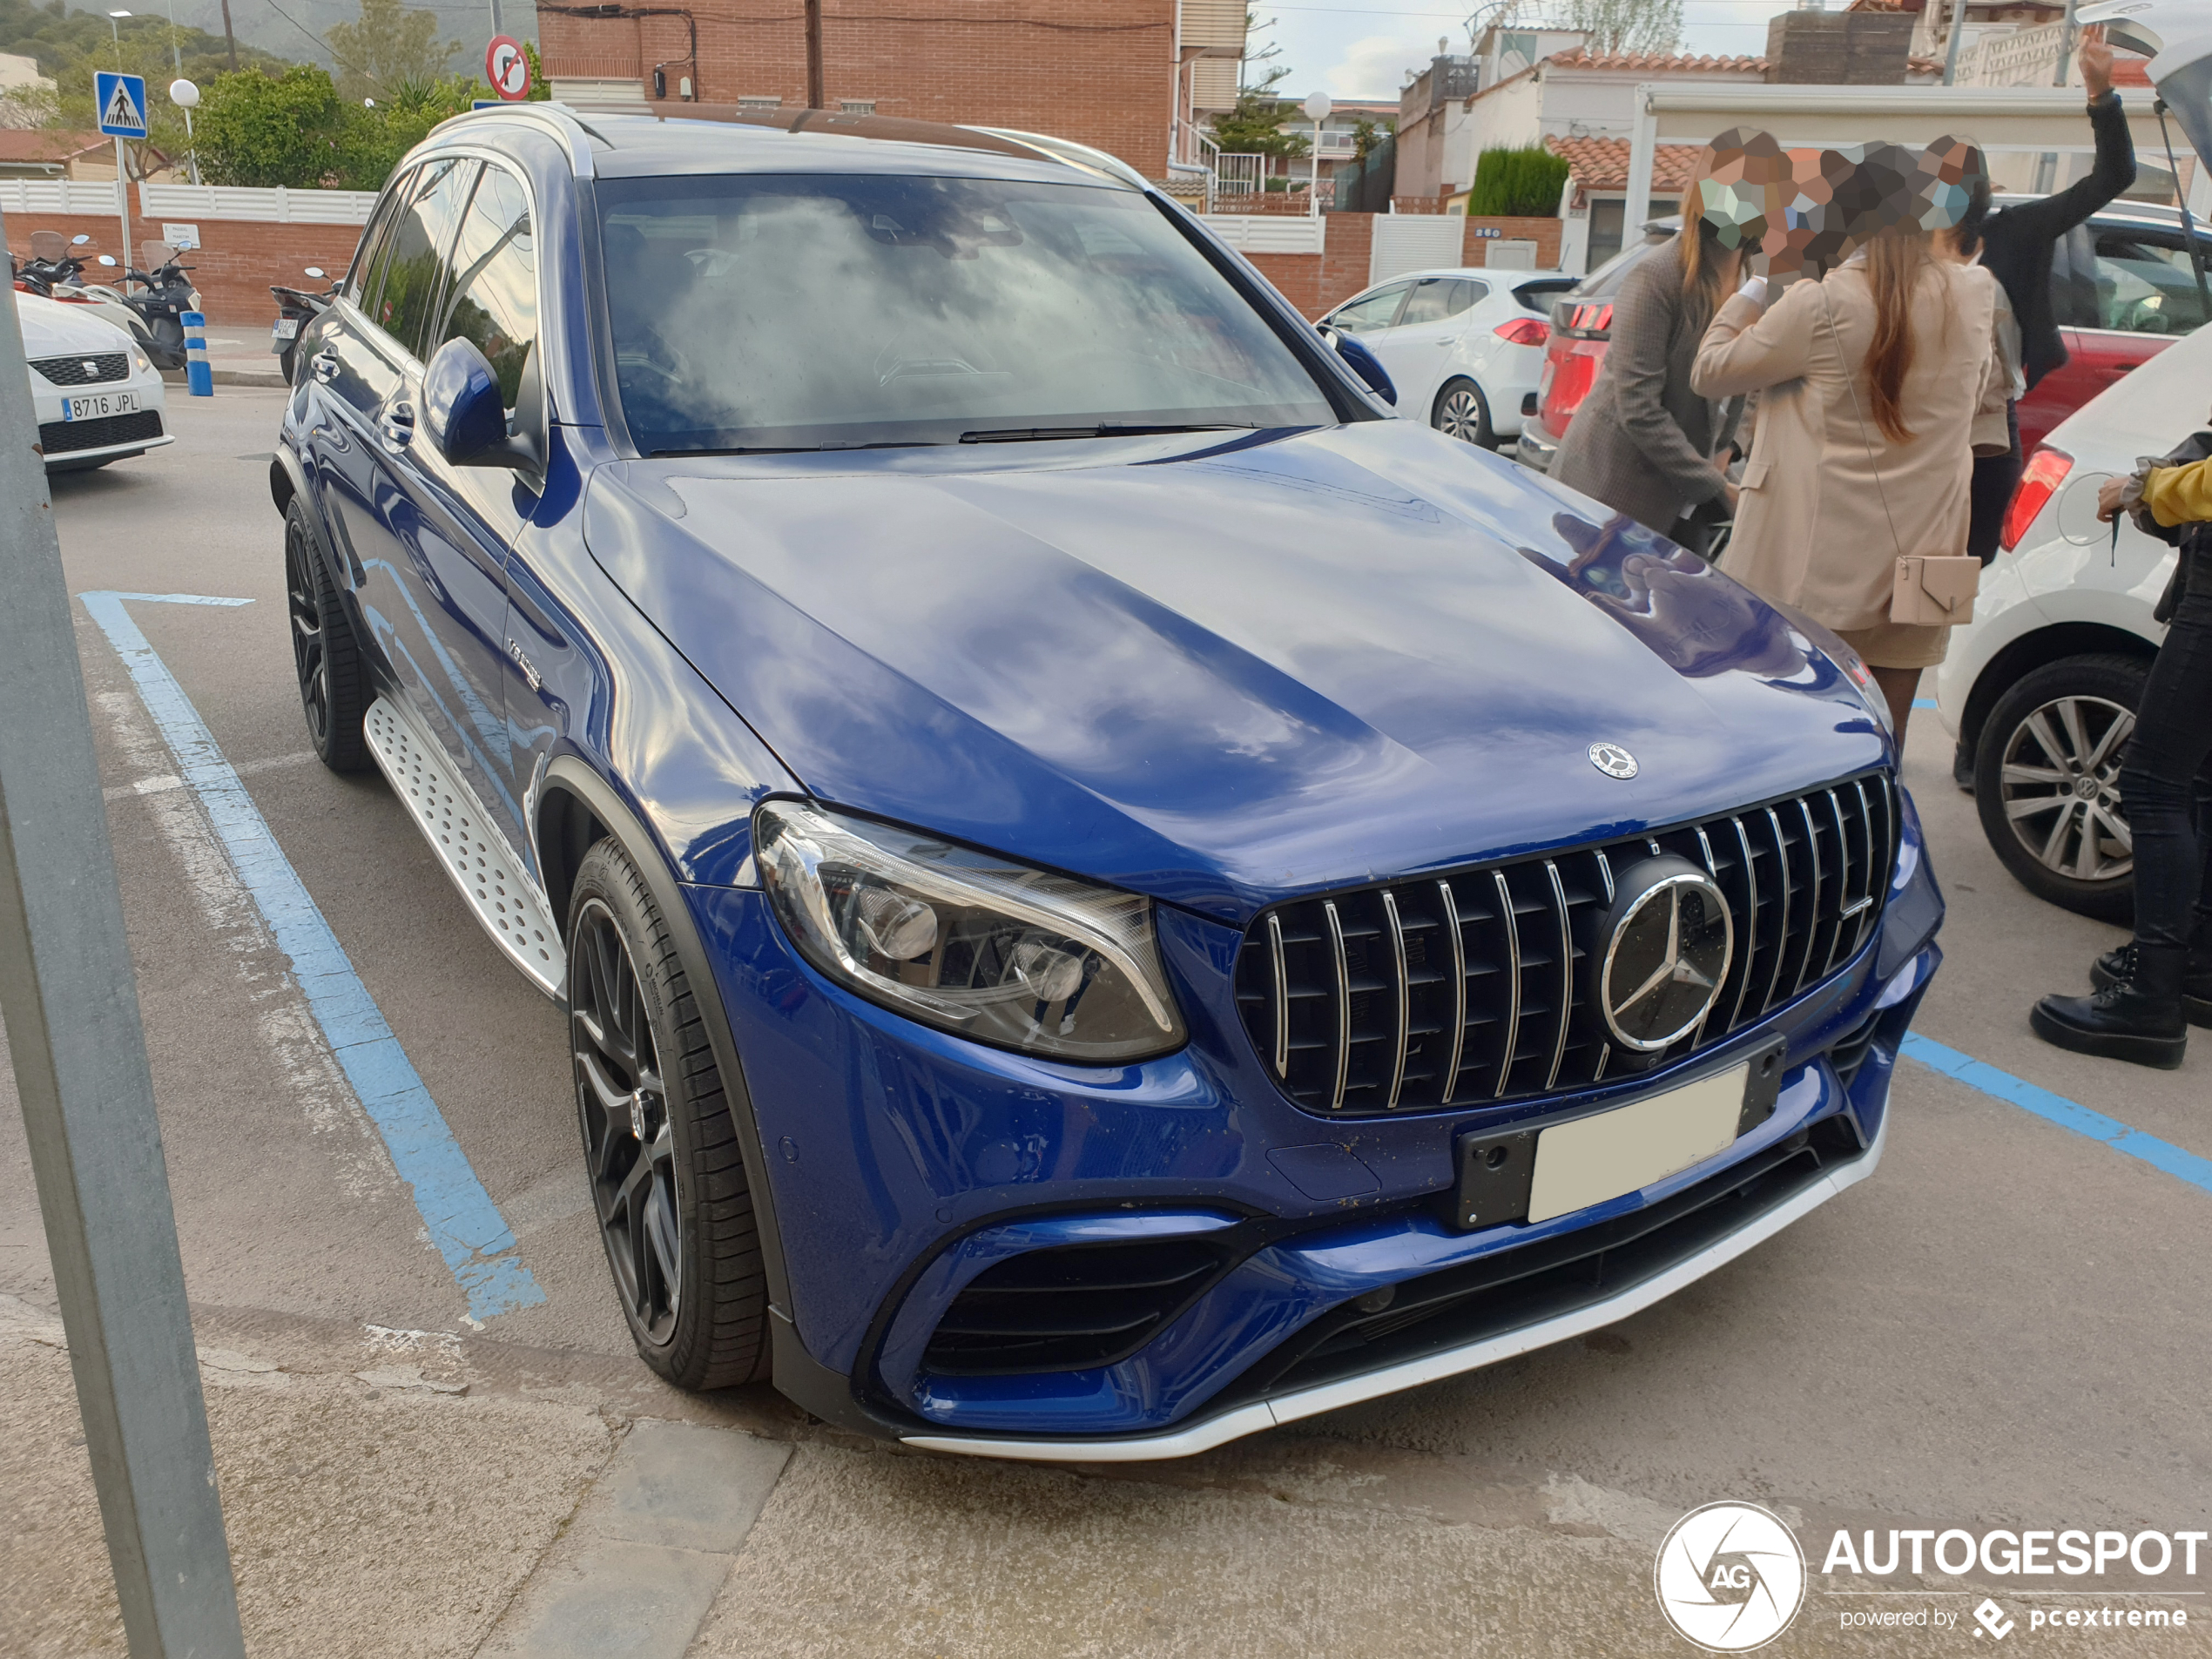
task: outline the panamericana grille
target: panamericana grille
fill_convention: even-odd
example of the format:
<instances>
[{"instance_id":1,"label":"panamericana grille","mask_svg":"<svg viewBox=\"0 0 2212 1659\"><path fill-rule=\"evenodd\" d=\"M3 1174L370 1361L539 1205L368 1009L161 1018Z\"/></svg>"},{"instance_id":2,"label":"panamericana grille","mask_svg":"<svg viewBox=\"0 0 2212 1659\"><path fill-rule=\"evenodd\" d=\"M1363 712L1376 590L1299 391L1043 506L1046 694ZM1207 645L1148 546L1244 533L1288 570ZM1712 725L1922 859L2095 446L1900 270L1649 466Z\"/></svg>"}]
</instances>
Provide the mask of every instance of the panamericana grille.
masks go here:
<instances>
[{"instance_id":1,"label":"panamericana grille","mask_svg":"<svg viewBox=\"0 0 2212 1659\"><path fill-rule=\"evenodd\" d=\"M128 372L127 354L119 352L57 356L30 361L30 366L51 383L57 387L72 387L125 379Z\"/></svg>"},{"instance_id":2,"label":"panamericana grille","mask_svg":"<svg viewBox=\"0 0 2212 1659\"><path fill-rule=\"evenodd\" d=\"M1248 928L1238 958L1235 987L1240 1015L1263 1062L1298 1103L1322 1112L1352 1114L1489 1103L1567 1089L1670 1062L1784 1005L1849 961L1873 934L1896 858L1898 814L1888 775L1874 772L1730 814L1532 859L1295 901L1262 913ZM1601 945L1595 935L1614 897L1615 875L1660 853L1679 855L1709 873L1730 905L1737 945L1717 1000L1701 1027L1660 1054L1638 1054L1610 1041L1587 995L1581 963Z\"/></svg>"},{"instance_id":3,"label":"panamericana grille","mask_svg":"<svg viewBox=\"0 0 2212 1659\"><path fill-rule=\"evenodd\" d=\"M148 441L163 436L159 412L148 409L124 415L73 421L56 421L42 424L39 428L43 454L49 458L67 453L103 448L135 441Z\"/></svg>"}]
</instances>

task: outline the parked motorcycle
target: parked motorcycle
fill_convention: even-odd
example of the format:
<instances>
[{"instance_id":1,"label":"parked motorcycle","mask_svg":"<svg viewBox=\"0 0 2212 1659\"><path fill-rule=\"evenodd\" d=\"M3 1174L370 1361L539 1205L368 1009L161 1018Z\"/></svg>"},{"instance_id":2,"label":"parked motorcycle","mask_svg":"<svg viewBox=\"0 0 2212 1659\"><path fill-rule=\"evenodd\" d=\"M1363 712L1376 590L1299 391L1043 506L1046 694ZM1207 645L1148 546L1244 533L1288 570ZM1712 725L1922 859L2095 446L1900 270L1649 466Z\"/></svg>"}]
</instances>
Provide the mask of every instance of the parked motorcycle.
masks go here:
<instances>
[{"instance_id":1,"label":"parked motorcycle","mask_svg":"<svg viewBox=\"0 0 2212 1659\"><path fill-rule=\"evenodd\" d=\"M122 269L122 285L137 284L141 292L129 292L127 286L112 287L88 287L88 292L108 293L141 320L145 348L158 368L166 370L183 369L186 362L182 314L200 309L200 298L185 274L194 267L179 265L173 253L152 274L126 266L119 268L111 255L98 256L100 266Z\"/></svg>"},{"instance_id":2,"label":"parked motorcycle","mask_svg":"<svg viewBox=\"0 0 2212 1659\"><path fill-rule=\"evenodd\" d=\"M40 231L32 233L30 258L19 261L10 253L11 275L17 289L67 303L84 305L130 337L158 365L162 361L155 351L152 331L145 317L112 288L83 282L84 261L71 250L90 243L90 236L80 233L65 243L58 232ZM113 265L110 256L99 256L103 264Z\"/></svg>"},{"instance_id":3,"label":"parked motorcycle","mask_svg":"<svg viewBox=\"0 0 2212 1659\"><path fill-rule=\"evenodd\" d=\"M280 356L280 369L287 385L293 383L297 342L305 326L323 312L335 297L335 283L320 293L273 284L270 290L279 304L279 315L273 325L271 351ZM304 274L320 280L328 280L324 269L319 266L304 267Z\"/></svg>"}]
</instances>

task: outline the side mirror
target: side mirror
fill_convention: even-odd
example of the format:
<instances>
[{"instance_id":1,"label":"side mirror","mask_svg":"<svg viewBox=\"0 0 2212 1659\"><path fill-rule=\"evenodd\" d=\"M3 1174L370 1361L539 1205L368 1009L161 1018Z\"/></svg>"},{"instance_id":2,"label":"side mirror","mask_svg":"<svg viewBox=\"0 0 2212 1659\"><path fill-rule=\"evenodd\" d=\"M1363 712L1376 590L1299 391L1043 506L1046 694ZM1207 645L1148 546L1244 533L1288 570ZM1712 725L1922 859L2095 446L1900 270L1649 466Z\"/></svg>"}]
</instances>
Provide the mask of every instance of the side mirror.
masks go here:
<instances>
[{"instance_id":1,"label":"side mirror","mask_svg":"<svg viewBox=\"0 0 2212 1659\"><path fill-rule=\"evenodd\" d=\"M81 233L75 236L71 239L71 246L83 246L88 244L91 239L88 233Z\"/></svg>"},{"instance_id":2,"label":"side mirror","mask_svg":"<svg viewBox=\"0 0 2212 1659\"><path fill-rule=\"evenodd\" d=\"M530 395L535 376L535 349L525 368L516 422L520 433L512 436L498 379L478 347L466 338L455 337L439 347L427 366L422 381L421 421L435 449L450 466L508 469L535 477L543 469L540 446L530 415L537 401Z\"/></svg>"},{"instance_id":3,"label":"side mirror","mask_svg":"<svg viewBox=\"0 0 2212 1659\"><path fill-rule=\"evenodd\" d=\"M304 268L304 273L312 278L321 280L325 278L326 273L322 267L311 266Z\"/></svg>"},{"instance_id":4,"label":"side mirror","mask_svg":"<svg viewBox=\"0 0 2212 1659\"><path fill-rule=\"evenodd\" d=\"M114 267L117 262L112 256L103 254L98 256L97 262L101 266L106 267Z\"/></svg>"},{"instance_id":5,"label":"side mirror","mask_svg":"<svg viewBox=\"0 0 2212 1659\"><path fill-rule=\"evenodd\" d=\"M1376 396L1394 408L1397 401L1396 390L1386 372L1371 350L1354 335L1334 328L1324 327L1320 331L1324 339L1328 341L1362 381Z\"/></svg>"}]
</instances>

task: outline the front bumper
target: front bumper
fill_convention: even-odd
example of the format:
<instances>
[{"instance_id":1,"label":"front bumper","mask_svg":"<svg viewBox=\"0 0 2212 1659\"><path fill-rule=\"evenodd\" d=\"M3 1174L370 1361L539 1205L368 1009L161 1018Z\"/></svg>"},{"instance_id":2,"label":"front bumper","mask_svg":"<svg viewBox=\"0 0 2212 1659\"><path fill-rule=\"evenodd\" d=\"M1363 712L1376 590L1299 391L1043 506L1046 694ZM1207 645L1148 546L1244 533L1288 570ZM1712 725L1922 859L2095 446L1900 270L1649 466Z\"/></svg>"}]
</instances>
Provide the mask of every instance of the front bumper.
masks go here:
<instances>
[{"instance_id":1,"label":"front bumper","mask_svg":"<svg viewBox=\"0 0 2212 1659\"><path fill-rule=\"evenodd\" d=\"M71 388L56 388L34 371L30 376L35 416L40 428L42 449L49 471L60 471L134 455L172 442L166 416L164 383L157 373L134 373L125 380L105 381ZM70 421L72 398L129 394L135 406L132 414Z\"/></svg>"},{"instance_id":2,"label":"front bumper","mask_svg":"<svg viewBox=\"0 0 2212 1659\"><path fill-rule=\"evenodd\" d=\"M1114 1070L1050 1065L926 1030L842 993L792 954L759 892L694 887L687 894L718 975L765 1155L792 1294L779 1315L777 1380L811 1410L859 1431L944 1451L1094 1461L1182 1456L1265 1426L1467 1370L1628 1316L1740 1254L1871 1171L1879 1157L1895 1049L1940 958L1932 939L1941 913L1910 809L1883 928L1841 972L1676 1071L1504 1107L1333 1120L1293 1106L1258 1063L1230 999L1236 931L1163 910L1162 943L1193 1038L1178 1054ZM1761 1049L1779 1035L1789 1043L1783 1091L1774 1115L1710 1161L1626 1197L1544 1223L1459 1231L1443 1216L1455 1132L1600 1111ZM1132 1351L1087 1368L978 1370L933 1363L932 1336L980 1273L1022 1252L1137 1237L1237 1239L1222 1271ZM1355 1305L1385 1291L1396 1304L1366 1324Z\"/></svg>"}]
</instances>

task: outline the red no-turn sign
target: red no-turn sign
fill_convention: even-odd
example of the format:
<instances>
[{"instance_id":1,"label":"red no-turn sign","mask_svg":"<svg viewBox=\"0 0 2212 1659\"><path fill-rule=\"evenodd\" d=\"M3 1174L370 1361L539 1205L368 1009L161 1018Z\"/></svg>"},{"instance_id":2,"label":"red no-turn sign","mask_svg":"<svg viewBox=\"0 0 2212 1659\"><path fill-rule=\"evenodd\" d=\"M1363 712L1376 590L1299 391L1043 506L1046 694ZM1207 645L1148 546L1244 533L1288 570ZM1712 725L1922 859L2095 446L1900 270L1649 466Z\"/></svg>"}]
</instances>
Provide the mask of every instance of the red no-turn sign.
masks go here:
<instances>
[{"instance_id":1,"label":"red no-turn sign","mask_svg":"<svg viewBox=\"0 0 2212 1659\"><path fill-rule=\"evenodd\" d=\"M486 78L499 98L511 102L526 98L531 84L529 60L520 42L502 34L489 41L485 57Z\"/></svg>"}]
</instances>

